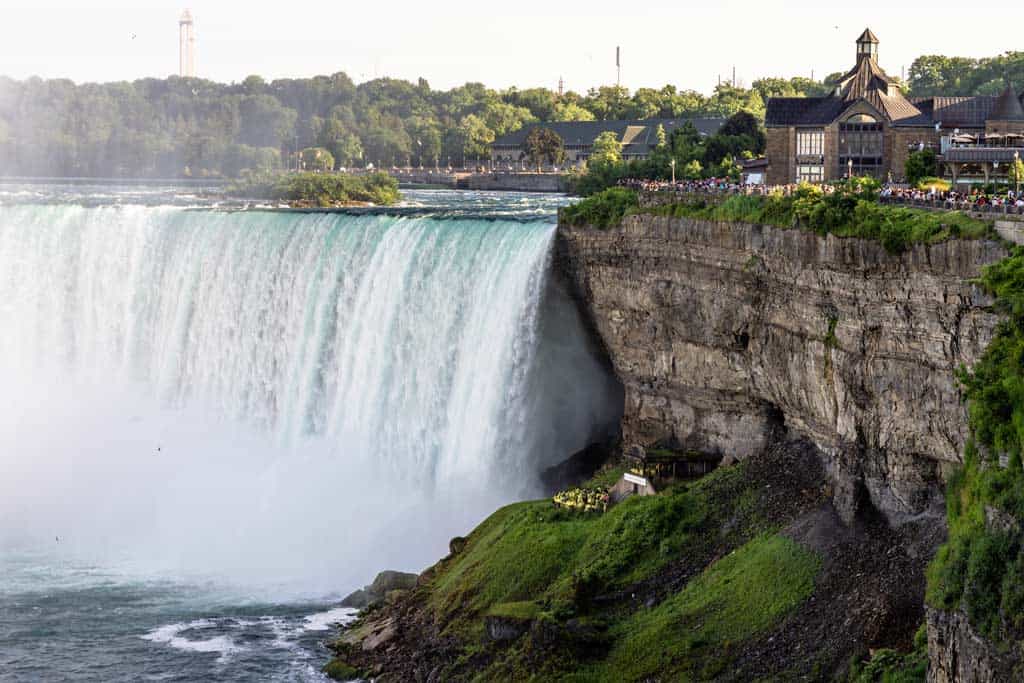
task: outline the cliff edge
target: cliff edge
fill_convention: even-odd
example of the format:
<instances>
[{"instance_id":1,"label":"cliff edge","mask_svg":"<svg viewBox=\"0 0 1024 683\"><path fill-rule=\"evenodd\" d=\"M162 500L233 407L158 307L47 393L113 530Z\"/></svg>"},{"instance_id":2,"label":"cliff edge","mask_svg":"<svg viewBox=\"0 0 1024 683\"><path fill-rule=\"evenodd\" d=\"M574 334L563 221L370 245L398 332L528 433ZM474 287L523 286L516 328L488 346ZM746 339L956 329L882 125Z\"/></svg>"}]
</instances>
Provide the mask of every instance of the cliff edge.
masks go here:
<instances>
[{"instance_id":1,"label":"cliff edge","mask_svg":"<svg viewBox=\"0 0 1024 683\"><path fill-rule=\"evenodd\" d=\"M895 523L929 511L942 516L939 486L949 466L960 462L968 432L966 412L954 377L957 368L973 365L988 345L998 322L989 294L972 282L985 266L1006 257L1006 249L993 241L961 240L914 246L900 255L887 252L878 242L753 225L636 214L609 230L559 225L557 260L605 347L626 392L623 436L625 444L666 445L721 454L726 460L747 458L764 450L774 426L782 425L816 444L825 455L838 510L846 521L874 507Z\"/></svg>"}]
</instances>

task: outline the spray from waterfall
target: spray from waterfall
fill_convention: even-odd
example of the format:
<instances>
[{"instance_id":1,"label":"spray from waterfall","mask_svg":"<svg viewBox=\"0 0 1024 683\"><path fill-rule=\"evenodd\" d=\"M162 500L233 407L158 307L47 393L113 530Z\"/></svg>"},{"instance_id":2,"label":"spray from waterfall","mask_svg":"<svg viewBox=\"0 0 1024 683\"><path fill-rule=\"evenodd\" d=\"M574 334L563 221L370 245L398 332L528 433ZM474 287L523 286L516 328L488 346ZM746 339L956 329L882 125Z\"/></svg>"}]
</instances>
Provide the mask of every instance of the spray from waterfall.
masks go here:
<instances>
[{"instance_id":1,"label":"spray from waterfall","mask_svg":"<svg viewBox=\"0 0 1024 683\"><path fill-rule=\"evenodd\" d=\"M140 207L0 206L0 545L60 542L62 551L142 573L223 577L260 586L275 582L308 593L356 585L384 566L418 570L443 553L449 536L464 533L497 505L538 493L537 473L615 425L621 405L621 391L590 352L576 311L550 281L548 260L554 231L551 223L380 216L203 211Z\"/></svg>"}]
</instances>

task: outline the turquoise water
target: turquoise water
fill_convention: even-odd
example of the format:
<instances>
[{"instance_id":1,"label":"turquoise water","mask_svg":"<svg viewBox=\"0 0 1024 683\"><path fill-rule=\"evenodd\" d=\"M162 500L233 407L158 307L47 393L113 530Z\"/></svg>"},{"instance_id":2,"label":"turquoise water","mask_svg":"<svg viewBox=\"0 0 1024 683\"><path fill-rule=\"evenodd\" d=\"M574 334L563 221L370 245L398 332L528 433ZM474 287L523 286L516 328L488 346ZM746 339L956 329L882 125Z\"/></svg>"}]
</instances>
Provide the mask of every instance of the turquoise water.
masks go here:
<instances>
[{"instance_id":1,"label":"turquoise water","mask_svg":"<svg viewBox=\"0 0 1024 683\"><path fill-rule=\"evenodd\" d=\"M419 571L445 553L449 537L463 533L499 505L539 494L537 473L607 431L617 421L622 396L590 352L578 315L549 272L555 209L565 199L489 193L413 192L398 210L329 214L220 209L187 191L55 188L0 186L0 387L0 680L319 680L332 624L348 618L338 599L386 568Z\"/></svg>"}]
</instances>

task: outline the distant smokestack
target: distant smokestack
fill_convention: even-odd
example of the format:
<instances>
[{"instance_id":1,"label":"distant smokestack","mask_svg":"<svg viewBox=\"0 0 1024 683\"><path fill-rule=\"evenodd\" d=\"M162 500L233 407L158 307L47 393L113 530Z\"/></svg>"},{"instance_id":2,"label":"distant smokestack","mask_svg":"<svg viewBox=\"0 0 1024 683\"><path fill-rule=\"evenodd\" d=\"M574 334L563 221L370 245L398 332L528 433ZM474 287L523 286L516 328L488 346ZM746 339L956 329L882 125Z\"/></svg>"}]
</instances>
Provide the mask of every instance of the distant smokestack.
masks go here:
<instances>
[{"instance_id":1,"label":"distant smokestack","mask_svg":"<svg viewBox=\"0 0 1024 683\"><path fill-rule=\"evenodd\" d=\"M617 78L616 82L617 86L621 86L621 49L618 45L616 48L616 58Z\"/></svg>"}]
</instances>

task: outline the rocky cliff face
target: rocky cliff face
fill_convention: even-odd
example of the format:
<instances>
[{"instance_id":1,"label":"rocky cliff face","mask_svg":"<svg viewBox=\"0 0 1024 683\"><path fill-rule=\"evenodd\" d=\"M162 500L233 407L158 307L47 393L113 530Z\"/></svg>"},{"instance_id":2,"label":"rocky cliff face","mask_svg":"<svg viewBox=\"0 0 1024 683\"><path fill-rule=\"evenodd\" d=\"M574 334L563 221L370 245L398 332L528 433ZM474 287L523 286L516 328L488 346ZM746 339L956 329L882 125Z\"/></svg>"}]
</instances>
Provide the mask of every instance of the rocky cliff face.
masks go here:
<instances>
[{"instance_id":1,"label":"rocky cliff face","mask_svg":"<svg viewBox=\"0 0 1024 683\"><path fill-rule=\"evenodd\" d=\"M984 266L1005 256L1003 248L992 242L956 241L914 248L900 255L889 254L876 242L759 226L637 215L610 231L560 226L557 258L605 347L625 390L624 443L646 445L661 444L721 453L726 459L747 457L762 451L772 431L783 426L812 440L827 455L838 509L850 520L868 501L894 521L935 508L937 487L946 464L959 462L967 433L966 416L955 381L955 370L980 358L998 322L989 297L971 282Z\"/></svg>"},{"instance_id":2,"label":"rocky cliff face","mask_svg":"<svg viewBox=\"0 0 1024 683\"><path fill-rule=\"evenodd\" d=\"M1019 653L1001 650L977 634L962 612L948 613L930 609L927 616L927 624L929 655L928 683L1002 683L1006 681L1019 681L1024 673L1021 669Z\"/></svg>"}]
</instances>

